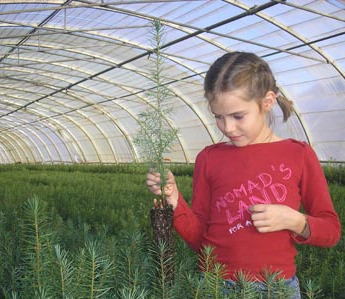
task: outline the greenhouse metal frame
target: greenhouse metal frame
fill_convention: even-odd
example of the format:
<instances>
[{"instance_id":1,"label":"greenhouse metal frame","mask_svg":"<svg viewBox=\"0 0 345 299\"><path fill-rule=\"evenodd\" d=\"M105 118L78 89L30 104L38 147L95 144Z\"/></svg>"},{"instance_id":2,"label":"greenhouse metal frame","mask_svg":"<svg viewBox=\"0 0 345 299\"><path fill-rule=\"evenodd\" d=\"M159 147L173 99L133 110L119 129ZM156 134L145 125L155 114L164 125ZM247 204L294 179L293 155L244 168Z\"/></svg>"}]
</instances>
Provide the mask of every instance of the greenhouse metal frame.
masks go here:
<instances>
[{"instance_id":1,"label":"greenhouse metal frame","mask_svg":"<svg viewBox=\"0 0 345 299\"><path fill-rule=\"evenodd\" d=\"M95 163L110 164L142 161L137 147L133 141L140 128L139 115L149 107L156 108L146 93L155 87L150 72L153 62L151 58L154 49L150 41L153 20L158 20L164 25L165 33L161 52L165 60L164 75L165 85L173 95L168 103L174 106L174 114L164 120L169 126L178 130L177 142L166 158L175 163L194 163L196 155L203 147L223 140L205 100L203 92L203 83L206 72L214 60L226 52L239 51L254 52L269 63L276 77L280 92L294 102L294 115L284 124L279 109L275 110L274 131L283 138L295 138L309 143L314 148L321 162L345 162L345 1L336 0L320 1L242 1L238 0L180 1L165 0L157 1L114 1L108 0L82 1L76 0L56 1L0 1L0 163Z\"/></svg>"}]
</instances>

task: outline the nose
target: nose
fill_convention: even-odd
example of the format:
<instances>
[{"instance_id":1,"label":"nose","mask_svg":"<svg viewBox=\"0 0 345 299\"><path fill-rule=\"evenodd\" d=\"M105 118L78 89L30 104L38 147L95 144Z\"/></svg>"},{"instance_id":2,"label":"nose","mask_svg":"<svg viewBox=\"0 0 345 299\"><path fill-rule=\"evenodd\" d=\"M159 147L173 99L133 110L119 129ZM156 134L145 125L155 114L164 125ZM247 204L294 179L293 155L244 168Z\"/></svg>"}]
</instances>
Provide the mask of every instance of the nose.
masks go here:
<instances>
[{"instance_id":1,"label":"nose","mask_svg":"<svg viewBox=\"0 0 345 299\"><path fill-rule=\"evenodd\" d=\"M235 125L233 121L229 118L225 118L224 121L223 125L223 129L224 133L228 134L234 131L235 129Z\"/></svg>"}]
</instances>

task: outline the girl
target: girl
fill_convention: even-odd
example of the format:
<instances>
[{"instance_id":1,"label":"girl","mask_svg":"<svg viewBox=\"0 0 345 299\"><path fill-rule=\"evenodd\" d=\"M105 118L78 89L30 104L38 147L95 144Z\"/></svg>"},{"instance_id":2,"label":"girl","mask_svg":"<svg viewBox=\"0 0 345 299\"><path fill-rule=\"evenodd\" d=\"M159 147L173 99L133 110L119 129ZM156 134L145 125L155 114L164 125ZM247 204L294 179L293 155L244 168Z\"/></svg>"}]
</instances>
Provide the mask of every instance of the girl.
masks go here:
<instances>
[{"instance_id":1,"label":"girl","mask_svg":"<svg viewBox=\"0 0 345 299\"><path fill-rule=\"evenodd\" d=\"M174 227L193 250L200 251L206 244L213 247L217 261L225 265L227 269L226 279L232 284L236 279L236 272L245 272L252 281L263 281L264 271L279 272L281 277L296 290L293 298L300 298L299 287L294 259L296 254L294 243L314 245L325 247L334 246L340 238L340 222L331 200L326 180L316 155L308 144L292 139L283 139L273 133L270 127L270 113L276 101L283 112L285 122L292 112L292 103L280 95L273 75L267 63L253 53L234 52L226 54L215 61L207 72L204 85L205 95L219 129L229 141L208 146L201 151L196 158L193 182L193 193L191 209L187 204L178 190L173 174L169 173L169 179L165 189L166 200L174 207ZM147 186L152 193L160 195L160 174L150 172L147 176ZM304 208L305 214L299 211L300 205Z\"/></svg>"}]
</instances>

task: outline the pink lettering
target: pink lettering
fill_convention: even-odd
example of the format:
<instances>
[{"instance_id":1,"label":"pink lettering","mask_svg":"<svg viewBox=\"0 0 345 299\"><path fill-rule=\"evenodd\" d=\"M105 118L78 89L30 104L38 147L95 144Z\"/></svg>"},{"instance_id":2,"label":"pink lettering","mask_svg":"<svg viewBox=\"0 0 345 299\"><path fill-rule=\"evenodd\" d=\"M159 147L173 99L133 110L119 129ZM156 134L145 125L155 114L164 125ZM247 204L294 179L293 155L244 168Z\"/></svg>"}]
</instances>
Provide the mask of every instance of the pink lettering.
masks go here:
<instances>
[{"instance_id":1,"label":"pink lettering","mask_svg":"<svg viewBox=\"0 0 345 299\"><path fill-rule=\"evenodd\" d=\"M286 200L287 192L286 187L284 185L277 183L276 183L272 185L271 184L270 188L274 196L278 203L279 202L284 202Z\"/></svg>"},{"instance_id":2,"label":"pink lettering","mask_svg":"<svg viewBox=\"0 0 345 299\"><path fill-rule=\"evenodd\" d=\"M262 183L263 185L263 187L267 187L268 186L272 183L272 179L271 175L270 175L266 173L260 173L262 174L258 175L258 177Z\"/></svg>"},{"instance_id":3,"label":"pink lettering","mask_svg":"<svg viewBox=\"0 0 345 299\"><path fill-rule=\"evenodd\" d=\"M226 209L225 213L226 211L227 222L230 224L234 223L236 221L241 219L241 215L239 214L235 216L232 216L230 211L231 210L227 209Z\"/></svg>"},{"instance_id":4,"label":"pink lettering","mask_svg":"<svg viewBox=\"0 0 345 299\"><path fill-rule=\"evenodd\" d=\"M249 220L247 220L245 226L246 224L246 227L252 226L252 222Z\"/></svg>"},{"instance_id":5,"label":"pink lettering","mask_svg":"<svg viewBox=\"0 0 345 299\"><path fill-rule=\"evenodd\" d=\"M267 203L271 203L271 200L267 192L267 189L263 189L262 188L261 193L263 197Z\"/></svg>"},{"instance_id":6,"label":"pink lettering","mask_svg":"<svg viewBox=\"0 0 345 299\"><path fill-rule=\"evenodd\" d=\"M225 208L227 207L229 203L233 203L235 198L234 199L234 195L230 192L227 192L224 197L220 197L216 202L216 206L219 212L220 212L221 208Z\"/></svg>"},{"instance_id":7,"label":"pink lettering","mask_svg":"<svg viewBox=\"0 0 345 299\"><path fill-rule=\"evenodd\" d=\"M225 194L225 200L229 203L233 203L235 198L233 194L230 192L229 192Z\"/></svg>"},{"instance_id":8,"label":"pink lettering","mask_svg":"<svg viewBox=\"0 0 345 299\"><path fill-rule=\"evenodd\" d=\"M244 220L244 213L247 212L249 214L251 214L249 210L249 206L243 201L239 201L239 212L242 220L243 218Z\"/></svg>"},{"instance_id":9,"label":"pink lettering","mask_svg":"<svg viewBox=\"0 0 345 299\"><path fill-rule=\"evenodd\" d=\"M248 180L248 189L249 193L252 193L254 189L260 190L261 188L259 184L257 183L251 182L253 181Z\"/></svg>"},{"instance_id":10,"label":"pink lettering","mask_svg":"<svg viewBox=\"0 0 345 299\"><path fill-rule=\"evenodd\" d=\"M262 199L258 197L254 196L250 196L249 198L249 202L250 201L252 205L260 203L263 204L270 204L271 202L270 200L266 198Z\"/></svg>"},{"instance_id":11,"label":"pink lettering","mask_svg":"<svg viewBox=\"0 0 345 299\"><path fill-rule=\"evenodd\" d=\"M236 197L238 198L244 195L245 197L247 194L247 192L243 184L242 183L239 189L233 189L233 191Z\"/></svg>"},{"instance_id":12,"label":"pink lettering","mask_svg":"<svg viewBox=\"0 0 345 299\"><path fill-rule=\"evenodd\" d=\"M283 176L283 179L286 180L290 179L292 175L292 170L290 168L286 168L284 164L280 164L279 169L284 175L285 172L285 176Z\"/></svg>"},{"instance_id":13,"label":"pink lettering","mask_svg":"<svg viewBox=\"0 0 345 299\"><path fill-rule=\"evenodd\" d=\"M216 202L216 206L218 211L220 212L221 208L225 208L227 206L227 202L223 199L225 198L220 197L222 198L219 198Z\"/></svg>"},{"instance_id":14,"label":"pink lettering","mask_svg":"<svg viewBox=\"0 0 345 299\"><path fill-rule=\"evenodd\" d=\"M237 225L229 229L230 234L232 234L238 231L239 230L244 228L242 224L238 223Z\"/></svg>"}]
</instances>

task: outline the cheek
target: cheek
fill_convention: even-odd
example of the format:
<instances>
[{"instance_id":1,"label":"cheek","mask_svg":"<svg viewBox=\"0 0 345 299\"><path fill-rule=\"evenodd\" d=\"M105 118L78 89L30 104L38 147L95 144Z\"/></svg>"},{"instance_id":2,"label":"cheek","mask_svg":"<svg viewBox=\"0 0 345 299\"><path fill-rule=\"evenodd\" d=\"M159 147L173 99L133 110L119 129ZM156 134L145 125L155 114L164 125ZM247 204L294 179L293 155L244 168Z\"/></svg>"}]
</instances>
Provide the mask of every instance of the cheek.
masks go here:
<instances>
[{"instance_id":1,"label":"cheek","mask_svg":"<svg viewBox=\"0 0 345 299\"><path fill-rule=\"evenodd\" d=\"M216 124L219 130L223 131L224 127L223 121L220 119L216 119Z\"/></svg>"}]
</instances>

